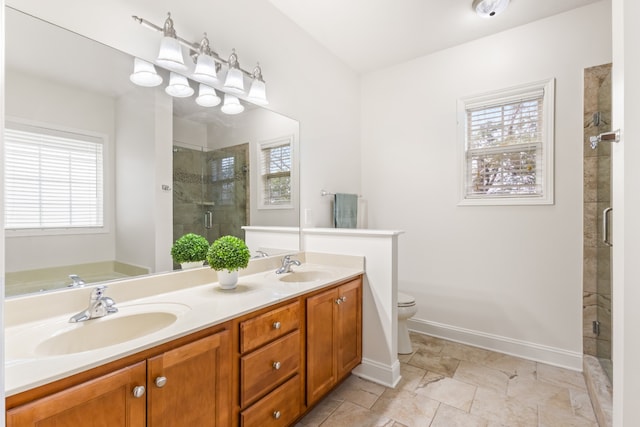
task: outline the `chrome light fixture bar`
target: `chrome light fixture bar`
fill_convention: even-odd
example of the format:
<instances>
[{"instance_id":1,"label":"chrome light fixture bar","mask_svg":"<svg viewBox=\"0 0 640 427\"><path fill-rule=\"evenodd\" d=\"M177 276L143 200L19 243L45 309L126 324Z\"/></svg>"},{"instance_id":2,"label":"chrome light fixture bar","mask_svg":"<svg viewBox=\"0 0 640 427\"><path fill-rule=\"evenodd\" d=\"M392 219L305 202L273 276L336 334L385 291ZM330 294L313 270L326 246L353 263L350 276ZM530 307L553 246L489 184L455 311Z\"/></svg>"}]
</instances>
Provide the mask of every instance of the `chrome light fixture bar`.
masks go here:
<instances>
[{"instance_id":1,"label":"chrome light fixture bar","mask_svg":"<svg viewBox=\"0 0 640 427\"><path fill-rule=\"evenodd\" d=\"M199 83L199 89L198 104L204 106L212 106L220 104L220 99L215 92L214 86L227 93L237 96L245 97L249 101L258 105L267 105L266 87L259 64L250 72L240 67L237 55L234 48L227 61L211 48L206 32L199 43L193 43L178 36L170 13L169 14L162 27L137 16L131 16L135 21L143 26L163 34L158 55L155 63L171 71L171 82L180 80L175 74L183 73L189 68L185 65L182 53L182 46L186 47L195 64L195 70L190 77ZM151 79L155 83L160 84L163 79L159 76L155 78L148 75L156 72L152 64L145 63L143 71L145 79L138 78L137 70L144 61L136 60L137 67L130 79L135 83L141 81L146 82ZM172 90L167 87L167 92L173 96L190 96L194 92L182 87L183 90ZM251 84L248 95L244 88L244 76L250 78ZM226 76L222 85L218 74L224 66L226 70ZM238 108L232 108L233 114L237 114ZM236 105L235 99L231 98L232 105ZM178 85L184 86L182 79ZM222 107L223 111L229 109Z\"/></svg>"}]
</instances>

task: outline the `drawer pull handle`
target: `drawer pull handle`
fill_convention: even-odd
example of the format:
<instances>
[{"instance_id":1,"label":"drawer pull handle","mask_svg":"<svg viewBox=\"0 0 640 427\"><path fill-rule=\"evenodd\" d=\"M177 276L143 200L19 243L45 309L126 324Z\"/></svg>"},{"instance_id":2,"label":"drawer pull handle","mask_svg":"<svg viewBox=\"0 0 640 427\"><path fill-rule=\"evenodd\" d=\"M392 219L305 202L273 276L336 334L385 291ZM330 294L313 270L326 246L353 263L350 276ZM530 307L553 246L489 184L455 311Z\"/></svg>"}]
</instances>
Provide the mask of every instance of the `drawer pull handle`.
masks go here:
<instances>
[{"instance_id":1,"label":"drawer pull handle","mask_svg":"<svg viewBox=\"0 0 640 427\"><path fill-rule=\"evenodd\" d=\"M135 387L134 387L132 392L134 397L137 398L139 398L141 397L145 394L145 390L146 391L144 386L137 386Z\"/></svg>"},{"instance_id":2,"label":"drawer pull handle","mask_svg":"<svg viewBox=\"0 0 640 427\"><path fill-rule=\"evenodd\" d=\"M167 378L162 376L155 378L155 385L159 388L161 388L165 386L167 382Z\"/></svg>"},{"instance_id":3,"label":"drawer pull handle","mask_svg":"<svg viewBox=\"0 0 640 427\"><path fill-rule=\"evenodd\" d=\"M277 361L272 363L274 364L272 365L275 370L279 370L281 367L281 362Z\"/></svg>"},{"instance_id":4,"label":"drawer pull handle","mask_svg":"<svg viewBox=\"0 0 640 427\"><path fill-rule=\"evenodd\" d=\"M278 321L277 321L273 323L273 328L277 330L281 328L281 323Z\"/></svg>"},{"instance_id":5,"label":"drawer pull handle","mask_svg":"<svg viewBox=\"0 0 640 427\"><path fill-rule=\"evenodd\" d=\"M281 412L277 410L273 412L273 415L274 419L279 419L281 416Z\"/></svg>"}]
</instances>

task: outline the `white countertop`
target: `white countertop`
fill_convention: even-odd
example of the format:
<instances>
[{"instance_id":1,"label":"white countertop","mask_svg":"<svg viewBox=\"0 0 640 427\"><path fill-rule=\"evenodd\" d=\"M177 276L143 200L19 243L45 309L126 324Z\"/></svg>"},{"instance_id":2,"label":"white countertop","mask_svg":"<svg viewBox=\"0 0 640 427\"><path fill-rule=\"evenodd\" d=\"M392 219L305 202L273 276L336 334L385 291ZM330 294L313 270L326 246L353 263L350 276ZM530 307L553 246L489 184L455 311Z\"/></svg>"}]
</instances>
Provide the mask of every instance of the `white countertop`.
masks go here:
<instances>
[{"instance_id":1,"label":"white countertop","mask_svg":"<svg viewBox=\"0 0 640 427\"><path fill-rule=\"evenodd\" d=\"M298 283L287 283L280 280L283 276L274 274L273 266L279 259L256 260L239 279L237 289L223 291L216 282L215 272L207 267L193 271L176 272L110 283L105 295L114 299L120 312L82 323L68 323L69 318L87 307L91 287L43 295L27 296L7 301L5 308L6 323L5 334L5 394L9 396L81 372L232 319L242 315L323 287L328 286L364 273L364 257L306 253L295 257L305 261L300 267L292 266L293 271L325 271L323 279ZM83 327L91 322L108 322L113 319L143 312L169 312L176 316L176 321L154 332L116 344L87 351L60 355L43 355L38 345L50 337ZM29 307L29 313L25 313L25 307ZM207 282L207 277L215 280Z\"/></svg>"}]
</instances>

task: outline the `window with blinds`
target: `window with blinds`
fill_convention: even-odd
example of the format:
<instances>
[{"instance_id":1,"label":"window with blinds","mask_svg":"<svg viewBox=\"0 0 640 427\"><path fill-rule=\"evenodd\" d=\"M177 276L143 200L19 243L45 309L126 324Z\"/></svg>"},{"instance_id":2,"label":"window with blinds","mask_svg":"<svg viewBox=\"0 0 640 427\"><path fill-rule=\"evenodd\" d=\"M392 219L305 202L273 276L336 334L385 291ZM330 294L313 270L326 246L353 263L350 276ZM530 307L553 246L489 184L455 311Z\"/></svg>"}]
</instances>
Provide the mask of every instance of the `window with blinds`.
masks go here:
<instances>
[{"instance_id":1,"label":"window with blinds","mask_svg":"<svg viewBox=\"0 0 640 427\"><path fill-rule=\"evenodd\" d=\"M5 229L11 230L38 229L100 228L104 226L103 200L104 196L103 175L103 158L104 144L102 138L21 124L7 123L4 135L4 153Z\"/></svg>"},{"instance_id":2,"label":"window with blinds","mask_svg":"<svg viewBox=\"0 0 640 427\"><path fill-rule=\"evenodd\" d=\"M464 130L458 131L464 136L464 174L461 204L553 204L553 80L461 100L460 110L463 115Z\"/></svg>"},{"instance_id":3,"label":"window with blinds","mask_svg":"<svg viewBox=\"0 0 640 427\"><path fill-rule=\"evenodd\" d=\"M215 200L218 205L233 205L235 201L235 194L236 188L235 184L236 180L235 161L235 157L231 156L210 160L212 182L214 185L214 196Z\"/></svg>"},{"instance_id":4,"label":"window with blinds","mask_svg":"<svg viewBox=\"0 0 640 427\"><path fill-rule=\"evenodd\" d=\"M291 207L292 201L291 179L292 165L292 139L288 137L260 144L261 183L261 205L263 208L276 207Z\"/></svg>"}]
</instances>

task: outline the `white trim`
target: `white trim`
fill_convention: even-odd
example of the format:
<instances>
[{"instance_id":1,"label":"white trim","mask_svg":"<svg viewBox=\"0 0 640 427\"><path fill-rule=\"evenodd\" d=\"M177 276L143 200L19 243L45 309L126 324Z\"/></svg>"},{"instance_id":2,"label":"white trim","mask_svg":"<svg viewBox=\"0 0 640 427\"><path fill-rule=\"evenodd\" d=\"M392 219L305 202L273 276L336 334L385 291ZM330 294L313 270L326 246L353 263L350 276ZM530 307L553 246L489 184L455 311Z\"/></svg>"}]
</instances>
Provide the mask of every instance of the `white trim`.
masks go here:
<instances>
[{"instance_id":1,"label":"white trim","mask_svg":"<svg viewBox=\"0 0 640 427\"><path fill-rule=\"evenodd\" d=\"M511 338L425 320L416 318L407 320L409 329L416 332L489 350L498 352L581 372L583 368L583 354L581 353Z\"/></svg>"},{"instance_id":2,"label":"white trim","mask_svg":"<svg viewBox=\"0 0 640 427\"><path fill-rule=\"evenodd\" d=\"M457 143L458 163L459 197L458 206L507 205L554 205L554 144L555 126L554 122L555 112L555 78L549 79L498 90L473 96L460 98L457 102ZM511 100L517 100L525 94L530 94L540 90L544 91L543 104L543 135L542 161L545 166L543 173L543 191L542 196L504 196L492 197L486 196L466 197L467 171L466 146L466 109L492 105Z\"/></svg>"},{"instance_id":3,"label":"white trim","mask_svg":"<svg viewBox=\"0 0 640 427\"><path fill-rule=\"evenodd\" d=\"M400 368L400 362L396 359L394 363L390 366L382 364L371 359L363 358L362 363L352 370L352 374L359 377L390 388L395 388L401 379Z\"/></svg>"}]
</instances>

